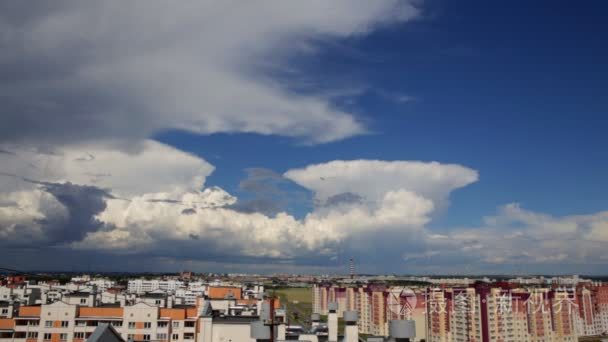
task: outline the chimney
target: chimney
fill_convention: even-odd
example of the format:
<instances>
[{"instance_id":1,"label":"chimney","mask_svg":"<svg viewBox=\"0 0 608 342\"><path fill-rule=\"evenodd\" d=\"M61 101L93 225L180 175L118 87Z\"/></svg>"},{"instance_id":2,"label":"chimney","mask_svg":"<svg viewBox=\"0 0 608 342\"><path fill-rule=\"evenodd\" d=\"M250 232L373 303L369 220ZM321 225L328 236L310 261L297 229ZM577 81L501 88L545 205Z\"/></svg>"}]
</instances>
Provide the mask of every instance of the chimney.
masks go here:
<instances>
[{"instance_id":1,"label":"chimney","mask_svg":"<svg viewBox=\"0 0 608 342\"><path fill-rule=\"evenodd\" d=\"M357 342L359 341L357 320L358 321L358 311L345 311L343 317L345 322L344 333L344 342Z\"/></svg>"},{"instance_id":2,"label":"chimney","mask_svg":"<svg viewBox=\"0 0 608 342\"><path fill-rule=\"evenodd\" d=\"M337 315L338 303L334 302L330 302L328 305L329 314L328 312L328 342L338 342L338 319Z\"/></svg>"},{"instance_id":3,"label":"chimney","mask_svg":"<svg viewBox=\"0 0 608 342\"><path fill-rule=\"evenodd\" d=\"M283 322L282 322L277 325L275 341L284 341L286 338L286 324Z\"/></svg>"},{"instance_id":4,"label":"chimney","mask_svg":"<svg viewBox=\"0 0 608 342\"><path fill-rule=\"evenodd\" d=\"M13 314L15 310L15 302L12 298L9 300L8 307L8 314L7 318L9 318L9 319L13 317Z\"/></svg>"},{"instance_id":5,"label":"chimney","mask_svg":"<svg viewBox=\"0 0 608 342\"><path fill-rule=\"evenodd\" d=\"M258 315L262 321L267 321L271 319L271 308L270 303L265 301L266 302L262 302L260 306L260 311L258 314Z\"/></svg>"},{"instance_id":6,"label":"chimney","mask_svg":"<svg viewBox=\"0 0 608 342\"><path fill-rule=\"evenodd\" d=\"M389 334L390 338L397 342L407 342L411 341L411 339L415 338L416 333L415 330L415 322L412 320L391 320L389 323Z\"/></svg>"},{"instance_id":7,"label":"chimney","mask_svg":"<svg viewBox=\"0 0 608 342\"><path fill-rule=\"evenodd\" d=\"M313 313L311 316L311 322L312 327L318 326L320 323L320 314L318 313Z\"/></svg>"},{"instance_id":8,"label":"chimney","mask_svg":"<svg viewBox=\"0 0 608 342\"><path fill-rule=\"evenodd\" d=\"M88 297L88 306L90 307L94 307L95 305L95 294L92 292L91 292Z\"/></svg>"},{"instance_id":9,"label":"chimney","mask_svg":"<svg viewBox=\"0 0 608 342\"><path fill-rule=\"evenodd\" d=\"M262 308L264 300L264 293L261 292L257 294L257 304L256 302L257 308L257 312L258 316L261 316Z\"/></svg>"},{"instance_id":10,"label":"chimney","mask_svg":"<svg viewBox=\"0 0 608 342\"><path fill-rule=\"evenodd\" d=\"M318 338L317 335L309 334L303 334L299 335L298 341L314 342L318 342Z\"/></svg>"}]
</instances>

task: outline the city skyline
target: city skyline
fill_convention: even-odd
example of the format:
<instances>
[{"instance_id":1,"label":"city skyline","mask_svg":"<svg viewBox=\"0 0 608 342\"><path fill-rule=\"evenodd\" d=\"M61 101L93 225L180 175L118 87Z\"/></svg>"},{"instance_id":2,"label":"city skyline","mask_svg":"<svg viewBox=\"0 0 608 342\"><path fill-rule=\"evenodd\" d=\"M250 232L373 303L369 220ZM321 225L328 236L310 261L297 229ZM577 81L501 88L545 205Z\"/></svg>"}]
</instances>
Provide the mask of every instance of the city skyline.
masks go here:
<instances>
[{"instance_id":1,"label":"city skyline","mask_svg":"<svg viewBox=\"0 0 608 342\"><path fill-rule=\"evenodd\" d=\"M22 270L167 272L184 270L224 272L346 274L351 257L359 274L572 274L605 275L608 268L608 207L606 203L608 160L605 156L608 65L606 4L596 0L577 6L551 1L493 4L481 1L404 0L268 2L254 4L211 2L170 5L161 1L85 3L58 1L34 7L11 0L0 5L0 84L2 101L0 139L0 266Z\"/></svg>"}]
</instances>

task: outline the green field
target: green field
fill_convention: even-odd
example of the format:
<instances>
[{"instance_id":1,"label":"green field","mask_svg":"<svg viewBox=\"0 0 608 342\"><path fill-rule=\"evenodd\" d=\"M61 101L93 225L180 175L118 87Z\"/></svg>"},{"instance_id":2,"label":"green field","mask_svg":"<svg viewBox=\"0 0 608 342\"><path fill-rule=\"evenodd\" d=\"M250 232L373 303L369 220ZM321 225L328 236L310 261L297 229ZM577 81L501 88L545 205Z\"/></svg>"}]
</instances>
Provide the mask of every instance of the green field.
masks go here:
<instances>
[{"instance_id":1,"label":"green field","mask_svg":"<svg viewBox=\"0 0 608 342\"><path fill-rule=\"evenodd\" d=\"M598 336L596 337L579 337L579 342L601 342L602 338L606 338L605 336L603 337Z\"/></svg>"},{"instance_id":2,"label":"green field","mask_svg":"<svg viewBox=\"0 0 608 342\"><path fill-rule=\"evenodd\" d=\"M281 301L281 305L287 307L288 317L290 324L308 326L310 322L310 317L312 313L312 292L311 288L279 288L277 289L271 290Z\"/></svg>"},{"instance_id":3,"label":"green field","mask_svg":"<svg viewBox=\"0 0 608 342\"><path fill-rule=\"evenodd\" d=\"M312 304L312 288L280 288L275 290L275 294L281 298L281 300L285 300L291 302L296 301L302 303Z\"/></svg>"}]
</instances>

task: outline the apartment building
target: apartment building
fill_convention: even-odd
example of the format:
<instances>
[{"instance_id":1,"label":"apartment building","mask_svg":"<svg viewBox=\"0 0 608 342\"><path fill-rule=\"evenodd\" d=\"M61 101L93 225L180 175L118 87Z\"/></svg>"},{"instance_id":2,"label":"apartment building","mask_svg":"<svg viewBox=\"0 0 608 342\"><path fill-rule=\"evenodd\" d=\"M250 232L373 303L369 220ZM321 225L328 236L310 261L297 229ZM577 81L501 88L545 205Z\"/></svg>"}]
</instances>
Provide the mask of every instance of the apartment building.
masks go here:
<instances>
[{"instance_id":1,"label":"apartment building","mask_svg":"<svg viewBox=\"0 0 608 342\"><path fill-rule=\"evenodd\" d=\"M478 284L474 287L464 288L429 289L427 306L428 310L427 319L429 328L428 341L452 342L469 341L489 342L493 341L508 342L573 342L579 339L575 328L577 311L572 291L546 288L523 289L517 288L513 289L483 284Z\"/></svg>"},{"instance_id":2,"label":"apartment building","mask_svg":"<svg viewBox=\"0 0 608 342\"><path fill-rule=\"evenodd\" d=\"M576 291L576 303L578 306L578 313L576 323L576 329L579 335L597 335L608 334L608 285L594 284L587 283L577 286Z\"/></svg>"},{"instance_id":3,"label":"apartment building","mask_svg":"<svg viewBox=\"0 0 608 342\"><path fill-rule=\"evenodd\" d=\"M251 322L259 320L258 310L264 306L262 301L238 298L208 300L200 297L195 305L178 305L171 307L141 301L133 305L101 304L95 302L91 307L74 299L71 303L61 301L39 305L26 305L10 309L13 314L0 317L0 342L84 342L101 323L109 324L126 340L138 341L195 342L215 342L238 341L255 342L249 335ZM277 317L285 317L284 311L277 310ZM275 308L280 306L280 302L275 300ZM64 298L81 298L79 297L65 296ZM232 289L224 289L227 293Z\"/></svg>"},{"instance_id":4,"label":"apartment building","mask_svg":"<svg viewBox=\"0 0 608 342\"><path fill-rule=\"evenodd\" d=\"M177 280L172 279L168 280L150 279L152 280L142 279L133 279L129 280L127 290L131 293L143 293L150 292L158 290L167 291L175 291L180 288L184 287L184 282Z\"/></svg>"},{"instance_id":5,"label":"apartment building","mask_svg":"<svg viewBox=\"0 0 608 342\"><path fill-rule=\"evenodd\" d=\"M402 292L403 288L389 287L379 284L346 287L329 284L313 285L312 291L313 297L313 312L326 316L328 312L328 303L334 302L338 304L337 315L341 316L343 312L353 310L359 313L358 328L359 333L378 336L388 336L388 320L403 319L413 319L416 323L416 328L420 333L417 340L426 339L424 292L413 293L415 300L408 300Z\"/></svg>"},{"instance_id":6,"label":"apartment building","mask_svg":"<svg viewBox=\"0 0 608 342\"><path fill-rule=\"evenodd\" d=\"M327 302L338 302L339 311L354 310L359 312L358 328L360 333L382 336L388 336L388 321L398 319L415 320L418 341L422 339L434 342L575 342L579 336L603 335L608 332L608 286L596 283L581 283L575 288L562 288L559 284L572 283L561 279L557 282L552 280L544 287L535 284L528 288L515 283L486 283L480 282L466 286L447 286L413 289L413 294L397 295L402 288L373 285L344 287L330 284L318 284L313 286L313 309L316 313L327 314Z\"/></svg>"},{"instance_id":7,"label":"apartment building","mask_svg":"<svg viewBox=\"0 0 608 342\"><path fill-rule=\"evenodd\" d=\"M0 341L27 342L50 342L67 341L82 342L89 337L100 323L107 323L113 326L122 336L125 340L144 341L157 340L183 342L195 339L198 316L197 307L171 308L161 308L142 303L124 307L114 306L88 307L58 301L51 304L35 306L23 306L19 308L18 315L10 320L5 319L2 324L6 329ZM12 329L12 335L8 340L8 329Z\"/></svg>"},{"instance_id":8,"label":"apartment building","mask_svg":"<svg viewBox=\"0 0 608 342\"><path fill-rule=\"evenodd\" d=\"M0 287L0 301L17 301L21 303L30 304L28 305L35 304L41 297L41 293L40 289L36 288L32 288L21 285L17 287L11 286L4 286Z\"/></svg>"}]
</instances>

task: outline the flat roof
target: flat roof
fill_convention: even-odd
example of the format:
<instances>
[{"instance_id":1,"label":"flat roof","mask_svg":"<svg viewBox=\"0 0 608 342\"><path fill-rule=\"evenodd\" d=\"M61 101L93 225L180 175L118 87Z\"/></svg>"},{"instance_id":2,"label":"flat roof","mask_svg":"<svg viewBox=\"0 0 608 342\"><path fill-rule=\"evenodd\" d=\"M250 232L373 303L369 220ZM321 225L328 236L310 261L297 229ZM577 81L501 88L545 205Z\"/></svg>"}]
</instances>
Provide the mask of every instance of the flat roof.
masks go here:
<instances>
[{"instance_id":1,"label":"flat roof","mask_svg":"<svg viewBox=\"0 0 608 342\"><path fill-rule=\"evenodd\" d=\"M259 320L259 316L218 316L212 318L213 323L239 324L248 324L254 321L255 321Z\"/></svg>"}]
</instances>

